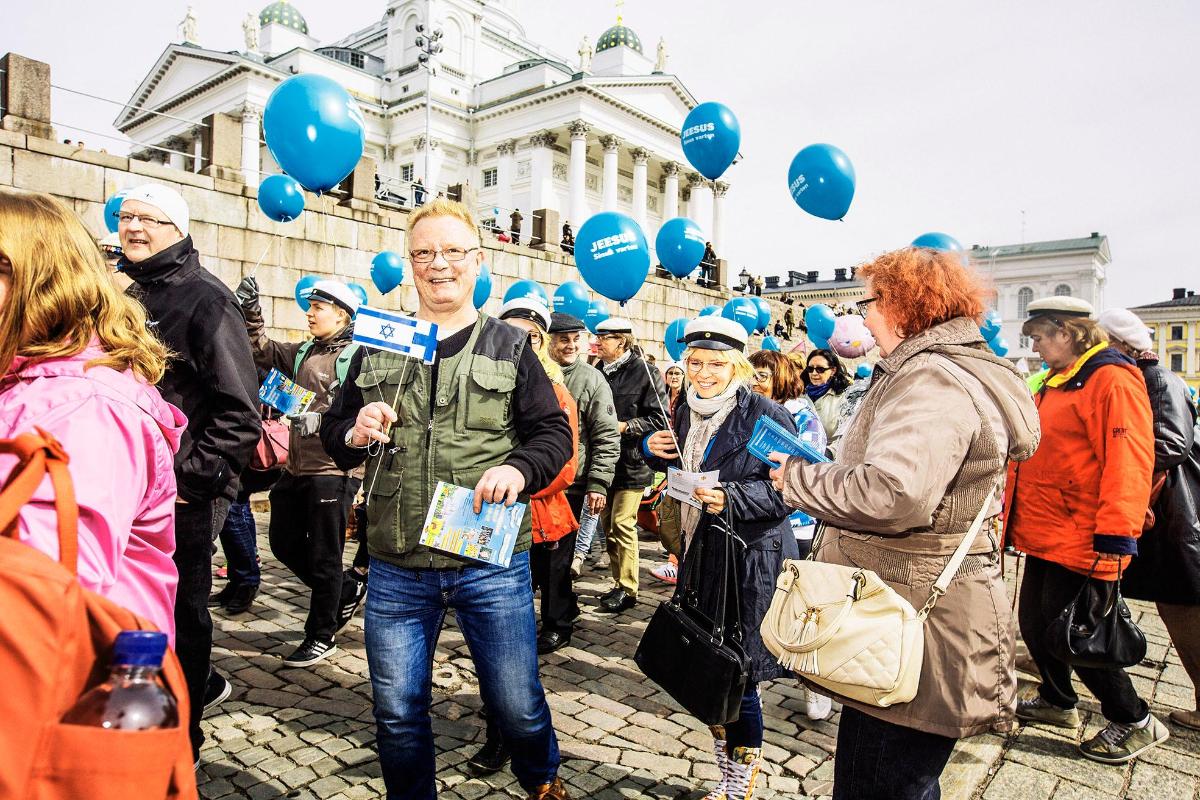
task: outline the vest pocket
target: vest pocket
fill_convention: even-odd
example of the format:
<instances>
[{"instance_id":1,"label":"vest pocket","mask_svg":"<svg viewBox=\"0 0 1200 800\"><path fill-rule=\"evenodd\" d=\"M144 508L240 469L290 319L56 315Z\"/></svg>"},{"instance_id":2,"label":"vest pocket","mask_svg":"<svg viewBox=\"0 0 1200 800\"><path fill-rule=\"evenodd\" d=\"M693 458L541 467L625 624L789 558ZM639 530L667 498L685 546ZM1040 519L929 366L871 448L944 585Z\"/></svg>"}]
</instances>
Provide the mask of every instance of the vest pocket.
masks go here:
<instances>
[{"instance_id":1,"label":"vest pocket","mask_svg":"<svg viewBox=\"0 0 1200 800\"><path fill-rule=\"evenodd\" d=\"M465 385L466 403L466 428L478 430L503 431L510 427L511 395L515 389L516 375L481 371L473 371Z\"/></svg>"}]
</instances>

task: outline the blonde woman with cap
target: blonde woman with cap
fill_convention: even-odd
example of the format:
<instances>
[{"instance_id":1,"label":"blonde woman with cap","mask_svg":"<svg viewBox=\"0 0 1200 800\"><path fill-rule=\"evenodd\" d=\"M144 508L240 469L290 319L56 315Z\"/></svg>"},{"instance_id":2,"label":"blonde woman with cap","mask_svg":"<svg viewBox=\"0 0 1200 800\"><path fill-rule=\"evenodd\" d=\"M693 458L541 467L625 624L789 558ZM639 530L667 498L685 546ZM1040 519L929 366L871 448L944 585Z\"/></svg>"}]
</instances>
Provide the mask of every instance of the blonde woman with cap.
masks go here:
<instances>
[{"instance_id":1,"label":"blonde woman with cap","mask_svg":"<svg viewBox=\"0 0 1200 800\"><path fill-rule=\"evenodd\" d=\"M310 589L311 594L302 643L282 661L285 666L305 668L335 653L334 636L345 627L366 592L366 576L344 575L342 562L347 517L362 480L362 469L341 470L326 452L318 435L322 415L343 381L359 348L352 341L352 322L361 302L349 286L337 280L321 280L313 285L306 314L310 338L302 342L283 342L268 338L255 278L247 275L236 289L256 363L264 369L274 369L316 395L307 411L290 417L289 453L283 475L270 491L271 515L268 534L272 553ZM236 608L249 604L245 597L258 589L235 585L232 579L213 600ZM344 613L343 581L353 580L349 615Z\"/></svg>"},{"instance_id":2,"label":"blonde woman with cap","mask_svg":"<svg viewBox=\"0 0 1200 800\"><path fill-rule=\"evenodd\" d=\"M738 608L727 609L726 625L741 632L743 646L750 661L750 673L737 722L712 729L715 755L722 777L707 797L711 800L750 800L762 763L763 722L758 683L789 674L764 647L759 630L784 558L798 558L798 548L788 520L790 511L772 485L767 464L750 454L746 446L757 420L766 416L795 434L793 416L780 405L750 390L754 370L744 353L748 335L737 322L713 315L694 319L685 327L683 358L691 386L674 414L673 431L660 430L646 437L642 445L649 464L661 472L672 466L689 472L718 471L718 486L696 490L695 498L707 514L720 514L728 508L741 543L735 543ZM681 580L686 580L689 570L711 567L690 562L693 541L705 536L705 550L724 546L723 534L697 506L682 503L684 554ZM700 606L715 615L715 599L724 576L714 568L700 577Z\"/></svg>"},{"instance_id":3,"label":"blonde woman with cap","mask_svg":"<svg viewBox=\"0 0 1200 800\"><path fill-rule=\"evenodd\" d=\"M1114 348L1135 359L1146 383L1154 427L1154 471L1151 509L1154 521L1138 541L1138 553L1122 577L1122 592L1129 598L1154 601L1184 667L1200 700L1200 499L1200 443L1197 438L1195 406L1191 403L1187 386L1179 376L1164 368L1153 351L1153 342L1144 322L1127 309L1109 309L1099 314L1098 321ZM1169 721L1186 728L1200 730L1200 712L1193 710L1172 710Z\"/></svg>"}]
</instances>

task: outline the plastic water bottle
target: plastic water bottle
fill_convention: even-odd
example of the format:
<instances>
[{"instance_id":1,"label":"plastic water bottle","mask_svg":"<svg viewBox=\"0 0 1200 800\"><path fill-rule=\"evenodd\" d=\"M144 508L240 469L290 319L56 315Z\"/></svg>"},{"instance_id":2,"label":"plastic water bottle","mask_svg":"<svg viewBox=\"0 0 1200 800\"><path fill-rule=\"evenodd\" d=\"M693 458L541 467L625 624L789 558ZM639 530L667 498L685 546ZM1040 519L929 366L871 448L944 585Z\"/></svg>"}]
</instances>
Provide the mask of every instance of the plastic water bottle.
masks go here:
<instances>
[{"instance_id":1,"label":"plastic water bottle","mask_svg":"<svg viewBox=\"0 0 1200 800\"><path fill-rule=\"evenodd\" d=\"M84 694L62 719L63 723L119 730L136 731L175 727L179 724L176 700L163 682L160 674L167 641L166 633L150 631L122 631L116 638L110 676L107 681Z\"/></svg>"}]
</instances>

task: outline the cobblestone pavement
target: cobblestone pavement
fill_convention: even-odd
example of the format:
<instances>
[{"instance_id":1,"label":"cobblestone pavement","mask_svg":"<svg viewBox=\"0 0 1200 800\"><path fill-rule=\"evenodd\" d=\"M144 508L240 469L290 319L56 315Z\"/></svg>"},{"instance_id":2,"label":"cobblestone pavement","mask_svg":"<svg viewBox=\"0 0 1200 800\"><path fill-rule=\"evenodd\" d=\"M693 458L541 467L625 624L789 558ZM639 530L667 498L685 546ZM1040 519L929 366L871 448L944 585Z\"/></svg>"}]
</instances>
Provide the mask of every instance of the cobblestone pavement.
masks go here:
<instances>
[{"instance_id":1,"label":"cobblestone pavement","mask_svg":"<svg viewBox=\"0 0 1200 800\"><path fill-rule=\"evenodd\" d=\"M310 669L284 668L280 659L300 642L306 598L304 585L268 556L265 516L258 515L264 586L250 612L231 619L216 612L214 662L234 683L233 695L204 720L208 737L198 777L202 798L327 798L334 800L383 797L383 784L375 754L370 689L360 616L338 639L338 653ZM642 542L643 592L638 607L615 618L595 612L596 599L610 584L603 572L587 569L578 584L584 612L570 647L542 658L542 672L563 756L562 774L575 798L699 798L717 774L706 729L682 712L639 672L631 657L652 610L668 591L646 571L660 561L658 545ZM1171 726L1172 739L1133 764L1115 768L1078 757L1073 746L1103 725L1097 705L1079 685L1086 727L1074 736L1049 727L1023 727L1014 737L982 736L961 742L942 781L945 800L1020 798L1196 800L1200 770L1200 734ZM482 742L484 729L471 661L451 614L436 654L433 715L440 798L524 798L509 770L481 780L464 772L464 761ZM764 685L766 776L759 798L822 797L830 792L838 715L817 723L805 717L802 691L790 680ZM1136 687L1164 720L1170 709L1192 707L1194 692L1151 605L1132 604L1150 643L1147 662L1132 670Z\"/></svg>"}]
</instances>

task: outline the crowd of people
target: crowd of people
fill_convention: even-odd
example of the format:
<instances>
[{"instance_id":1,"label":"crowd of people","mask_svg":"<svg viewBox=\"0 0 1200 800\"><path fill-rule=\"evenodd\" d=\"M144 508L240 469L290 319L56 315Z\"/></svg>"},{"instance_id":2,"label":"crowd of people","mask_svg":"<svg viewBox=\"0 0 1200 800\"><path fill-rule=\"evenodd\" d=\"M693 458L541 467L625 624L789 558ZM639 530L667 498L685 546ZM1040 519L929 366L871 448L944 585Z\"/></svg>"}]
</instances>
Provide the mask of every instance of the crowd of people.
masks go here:
<instances>
[{"instance_id":1,"label":"crowd of people","mask_svg":"<svg viewBox=\"0 0 1200 800\"><path fill-rule=\"evenodd\" d=\"M880 351L869 377L854 381L834 352L751 352L742 326L715 314L686 325L679 361L656 365L642 351L630 319L608 318L591 337L582 321L525 298L504 303L496 317L477 311L471 299L484 255L479 226L466 206L439 196L409 215L407 244L421 320L438 325L432 363L352 342L359 299L344 282L320 280L308 296L308 337L296 343L270 339L253 275L231 290L206 270L189 234L189 207L175 190L152 183L127 192L119 214L119 244L97 244L72 210L48 196L0 190L0 405L4 436L42 428L68 451L79 509L79 580L167 633L187 680L192 757L199 764L203 713L231 694L231 681L212 669L212 607L234 616L251 608L261 585L249 493L270 490L270 550L310 591L302 642L282 665L304 669L335 653L337 637L362 606L380 765L389 798L436 798L437 761L430 708L434 648L451 609L474 660L488 733L467 765L482 776L509 767L530 798L567 798L553 717L539 675L539 656L569 647L582 608L573 582L589 559L606 559L612 582L594 609L615 619L640 604L639 509L656 492L655 526L668 560L650 573L669 583L699 587L694 601L737 635L750 666L737 715L710 730L720 777L708 800L750 800L764 765L763 681L801 681L810 719L826 719L839 701L834 798L933 798L957 740L1024 724L1079 728L1075 676L1098 698L1106 725L1078 746L1083 757L1110 764L1130 761L1170 736L1123 668L1073 663L1050 636L1051 622L1082 594L1119 608L1118 594L1155 601L1190 679L1200 686L1200 462L1196 408L1182 380L1157 364L1146 329L1131 313L1058 296L1031 303L1023 330L1049 369L1035 393L1010 362L991 353L978 328L989 295L977 276L952 255L911 247L882 255L860 269L866 293L859 307ZM785 560L803 558L870 571L927 615L919 688L912 700L885 707L831 693L775 657L759 632ZM419 537L439 480L472 489L474 504L528 502L510 562L499 566L425 547ZM316 395L310 407L286 420L286 464L274 464L279 425L257 400L262 375L272 368ZM1025 554L1016 625L1040 676L1037 694L1017 700L1016 636L1002 570L1005 546ZM50 482L20 512L19 538L53 556L59 544ZM773 454L768 464L746 446L760 419L770 419L829 460ZM665 496L662 472L718 473L684 500ZM968 530L979 530L943 592L929 590ZM696 554L720 547L733 553L732 585ZM225 585L212 592L214 543L219 539L228 563ZM1169 724L1200 730L1200 712L1172 711ZM344 567L347 528L357 542L353 563ZM105 257L132 283L121 293Z\"/></svg>"}]
</instances>

